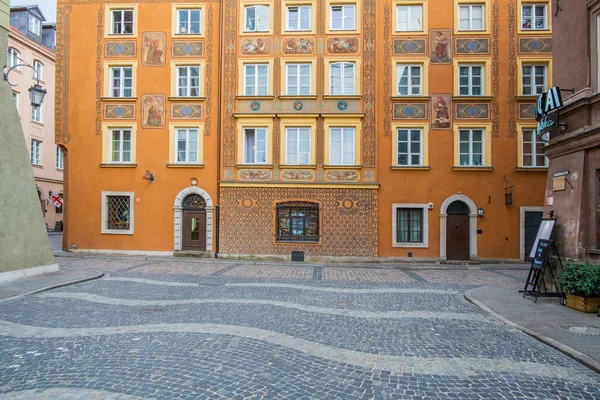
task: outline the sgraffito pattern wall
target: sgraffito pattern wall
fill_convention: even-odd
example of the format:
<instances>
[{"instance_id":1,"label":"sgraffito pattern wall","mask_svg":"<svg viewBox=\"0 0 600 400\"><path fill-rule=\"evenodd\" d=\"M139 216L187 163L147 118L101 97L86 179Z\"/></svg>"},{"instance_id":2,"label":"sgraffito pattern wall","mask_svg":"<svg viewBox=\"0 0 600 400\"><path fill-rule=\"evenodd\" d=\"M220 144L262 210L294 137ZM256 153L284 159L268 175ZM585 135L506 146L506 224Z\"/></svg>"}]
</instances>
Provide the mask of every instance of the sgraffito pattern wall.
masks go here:
<instances>
[{"instance_id":1,"label":"sgraffito pattern wall","mask_svg":"<svg viewBox=\"0 0 600 400\"><path fill-rule=\"evenodd\" d=\"M225 254L288 255L294 250L305 251L306 256L339 256L370 257L377 256L377 191L365 189L248 188L236 187L221 188L221 201L220 252ZM323 238L320 244L284 243L275 243L276 216L275 203L292 199L299 199L321 203L321 219L320 232Z\"/></svg>"}]
</instances>

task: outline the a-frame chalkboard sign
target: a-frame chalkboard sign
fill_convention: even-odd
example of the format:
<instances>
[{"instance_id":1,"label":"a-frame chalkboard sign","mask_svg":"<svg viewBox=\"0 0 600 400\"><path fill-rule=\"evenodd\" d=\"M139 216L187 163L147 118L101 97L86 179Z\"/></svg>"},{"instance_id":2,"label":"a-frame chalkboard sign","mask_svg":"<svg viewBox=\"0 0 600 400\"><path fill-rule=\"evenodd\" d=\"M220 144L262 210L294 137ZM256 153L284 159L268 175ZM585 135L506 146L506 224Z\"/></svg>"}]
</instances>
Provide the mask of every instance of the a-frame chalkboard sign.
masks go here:
<instances>
[{"instance_id":1,"label":"a-frame chalkboard sign","mask_svg":"<svg viewBox=\"0 0 600 400\"><path fill-rule=\"evenodd\" d=\"M552 268L545 269L550 265L552 259L557 259L562 271L563 264L558 252L555 242L552 240L539 239L531 265L523 293L523 297L528 296L535 296L535 303L539 297L563 297L563 295L554 281L555 277ZM548 285L546 283L545 277L546 270L548 270L551 281ZM550 284L554 285L556 292L548 292L548 286Z\"/></svg>"}]
</instances>

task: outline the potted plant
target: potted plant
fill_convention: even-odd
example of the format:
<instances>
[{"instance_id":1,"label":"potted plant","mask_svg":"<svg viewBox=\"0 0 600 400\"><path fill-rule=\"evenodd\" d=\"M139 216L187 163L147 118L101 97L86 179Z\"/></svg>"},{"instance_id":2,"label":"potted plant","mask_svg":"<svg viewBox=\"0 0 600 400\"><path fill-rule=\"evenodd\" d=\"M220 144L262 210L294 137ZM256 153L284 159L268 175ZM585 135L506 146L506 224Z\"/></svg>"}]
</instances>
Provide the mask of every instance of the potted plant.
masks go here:
<instances>
[{"instance_id":1,"label":"potted plant","mask_svg":"<svg viewBox=\"0 0 600 400\"><path fill-rule=\"evenodd\" d=\"M578 264L570 264L565 266L561 274L556 280L557 284L567 293L566 300L566 305L572 308L585 312L596 312L600 304L600 265Z\"/></svg>"}]
</instances>

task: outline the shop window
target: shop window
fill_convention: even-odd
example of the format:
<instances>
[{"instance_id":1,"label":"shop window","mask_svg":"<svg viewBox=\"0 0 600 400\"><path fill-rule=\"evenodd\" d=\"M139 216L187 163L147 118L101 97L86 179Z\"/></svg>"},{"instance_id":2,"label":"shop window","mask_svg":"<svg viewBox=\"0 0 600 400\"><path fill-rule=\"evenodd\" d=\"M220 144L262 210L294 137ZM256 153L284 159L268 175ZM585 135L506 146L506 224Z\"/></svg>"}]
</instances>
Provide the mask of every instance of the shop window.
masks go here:
<instances>
[{"instance_id":1,"label":"shop window","mask_svg":"<svg viewBox=\"0 0 600 400\"><path fill-rule=\"evenodd\" d=\"M318 242L319 238L319 204L308 202L287 202L277 204L277 232L276 237L278 241L309 242Z\"/></svg>"}]
</instances>

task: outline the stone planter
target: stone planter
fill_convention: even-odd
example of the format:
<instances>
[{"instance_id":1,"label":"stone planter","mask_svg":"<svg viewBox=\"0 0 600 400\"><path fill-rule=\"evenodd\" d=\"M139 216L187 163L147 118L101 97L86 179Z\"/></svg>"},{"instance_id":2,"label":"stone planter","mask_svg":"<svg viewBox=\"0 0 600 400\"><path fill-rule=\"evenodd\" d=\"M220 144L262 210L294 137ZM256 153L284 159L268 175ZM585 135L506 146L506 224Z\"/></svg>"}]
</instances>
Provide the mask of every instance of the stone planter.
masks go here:
<instances>
[{"instance_id":1,"label":"stone planter","mask_svg":"<svg viewBox=\"0 0 600 400\"><path fill-rule=\"evenodd\" d=\"M572 294L567 294L566 299L566 304L567 306L586 313L596 313L600 304L600 297L583 297Z\"/></svg>"}]
</instances>

